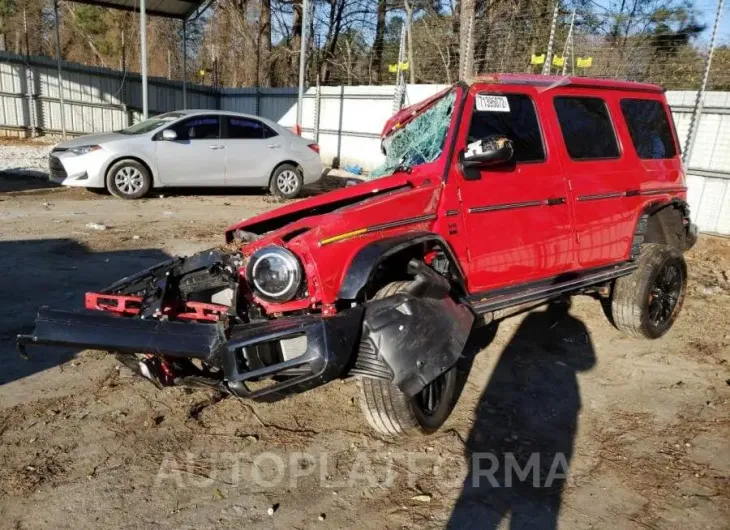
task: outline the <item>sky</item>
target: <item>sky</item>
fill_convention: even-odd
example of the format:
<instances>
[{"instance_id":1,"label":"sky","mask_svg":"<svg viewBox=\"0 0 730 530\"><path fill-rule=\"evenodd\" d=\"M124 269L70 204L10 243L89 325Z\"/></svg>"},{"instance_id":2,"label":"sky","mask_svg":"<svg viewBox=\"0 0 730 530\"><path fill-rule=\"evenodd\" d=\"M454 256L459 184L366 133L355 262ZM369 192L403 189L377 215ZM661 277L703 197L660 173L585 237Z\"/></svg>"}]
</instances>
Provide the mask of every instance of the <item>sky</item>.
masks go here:
<instances>
[{"instance_id":1,"label":"sky","mask_svg":"<svg viewBox=\"0 0 730 530\"><path fill-rule=\"evenodd\" d=\"M717 10L718 2L715 0L694 0L695 7L699 13L699 22L705 25L707 29L699 36L699 43L704 44L709 44ZM723 11L718 29L717 40L717 44L730 44L730 0L725 0ZM589 0L597 6L609 10L612 2L609 0Z\"/></svg>"}]
</instances>

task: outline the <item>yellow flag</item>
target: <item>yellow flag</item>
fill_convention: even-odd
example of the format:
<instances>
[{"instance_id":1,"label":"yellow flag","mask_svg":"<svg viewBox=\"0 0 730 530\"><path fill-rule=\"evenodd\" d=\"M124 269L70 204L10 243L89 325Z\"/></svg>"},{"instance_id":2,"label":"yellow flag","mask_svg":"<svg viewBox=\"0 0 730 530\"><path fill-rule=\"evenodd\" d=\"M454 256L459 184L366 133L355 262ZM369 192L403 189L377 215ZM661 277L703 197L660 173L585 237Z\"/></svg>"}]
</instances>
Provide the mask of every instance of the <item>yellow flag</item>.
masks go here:
<instances>
[{"instance_id":1,"label":"yellow flag","mask_svg":"<svg viewBox=\"0 0 730 530\"><path fill-rule=\"evenodd\" d=\"M409 62L400 62L402 63L393 64L389 65L388 68L390 73L397 73L399 64L400 64L400 71L404 71L408 70L409 66Z\"/></svg>"},{"instance_id":2,"label":"yellow flag","mask_svg":"<svg viewBox=\"0 0 730 530\"><path fill-rule=\"evenodd\" d=\"M592 66L592 62L593 58L591 57L581 58L583 57L578 57L577 60L577 67L580 68L588 68Z\"/></svg>"},{"instance_id":3,"label":"yellow flag","mask_svg":"<svg viewBox=\"0 0 730 530\"><path fill-rule=\"evenodd\" d=\"M546 59L546 55L544 54L537 55L532 53L531 58L531 62L530 60L531 65L539 65L544 64L544 63Z\"/></svg>"},{"instance_id":4,"label":"yellow flag","mask_svg":"<svg viewBox=\"0 0 730 530\"><path fill-rule=\"evenodd\" d=\"M563 57L558 56L554 56L552 60L553 67L554 66L560 67L563 66L565 62L565 58Z\"/></svg>"}]
</instances>

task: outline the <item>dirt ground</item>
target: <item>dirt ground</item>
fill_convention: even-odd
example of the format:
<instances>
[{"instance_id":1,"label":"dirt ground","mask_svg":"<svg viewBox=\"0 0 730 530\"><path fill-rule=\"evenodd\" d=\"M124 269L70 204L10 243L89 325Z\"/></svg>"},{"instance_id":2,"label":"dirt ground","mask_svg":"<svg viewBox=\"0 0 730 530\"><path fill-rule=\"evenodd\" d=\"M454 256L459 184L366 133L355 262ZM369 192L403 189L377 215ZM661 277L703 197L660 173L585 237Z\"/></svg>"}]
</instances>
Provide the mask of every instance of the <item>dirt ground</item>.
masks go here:
<instances>
[{"instance_id":1,"label":"dirt ground","mask_svg":"<svg viewBox=\"0 0 730 530\"><path fill-rule=\"evenodd\" d=\"M35 348L29 362L18 358L12 342L15 334L29 331L37 306L80 307L83 294L173 254L189 253L221 243L224 226L276 206L271 198L251 191L227 195L193 192L129 202L55 187L24 174L0 174L0 471L0 527L7 528L497 528L591 528L729 528L730 519L730 240L703 235L688 257L691 284L681 317L668 337L652 342L627 338L610 326L595 299L575 297L572 306L538 310L475 333L463 366L466 382L452 418L431 437L392 440L372 434L360 413L355 382L337 382L275 404L251 403L198 391L156 389L101 352ZM538 453L543 481L561 456L570 471L542 487L521 483L508 489L500 468L494 481L469 473L475 458L526 463Z\"/></svg>"}]
</instances>

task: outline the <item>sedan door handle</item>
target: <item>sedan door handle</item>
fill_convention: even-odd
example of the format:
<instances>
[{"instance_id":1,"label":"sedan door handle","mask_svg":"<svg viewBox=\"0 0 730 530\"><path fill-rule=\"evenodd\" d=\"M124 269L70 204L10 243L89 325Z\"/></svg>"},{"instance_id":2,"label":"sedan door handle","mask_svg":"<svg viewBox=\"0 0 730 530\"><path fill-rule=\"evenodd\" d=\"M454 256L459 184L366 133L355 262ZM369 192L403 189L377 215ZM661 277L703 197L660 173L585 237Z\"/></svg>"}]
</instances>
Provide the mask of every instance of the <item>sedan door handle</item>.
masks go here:
<instances>
[{"instance_id":1,"label":"sedan door handle","mask_svg":"<svg viewBox=\"0 0 730 530\"><path fill-rule=\"evenodd\" d=\"M267 147L269 148L276 149L274 148L279 148L282 146L279 144L268 144Z\"/></svg>"},{"instance_id":2,"label":"sedan door handle","mask_svg":"<svg viewBox=\"0 0 730 530\"><path fill-rule=\"evenodd\" d=\"M222 145L209 145L208 148L214 150L222 149L225 147Z\"/></svg>"}]
</instances>

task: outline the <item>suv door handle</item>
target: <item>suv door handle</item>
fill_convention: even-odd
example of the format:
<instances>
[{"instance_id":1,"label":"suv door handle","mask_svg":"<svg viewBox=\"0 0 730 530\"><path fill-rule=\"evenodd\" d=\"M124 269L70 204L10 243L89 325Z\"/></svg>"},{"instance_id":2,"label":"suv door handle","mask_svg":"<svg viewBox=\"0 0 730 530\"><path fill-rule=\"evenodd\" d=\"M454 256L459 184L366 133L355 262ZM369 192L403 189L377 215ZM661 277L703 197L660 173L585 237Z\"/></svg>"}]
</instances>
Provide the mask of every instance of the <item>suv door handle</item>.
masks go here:
<instances>
[{"instance_id":1,"label":"suv door handle","mask_svg":"<svg viewBox=\"0 0 730 530\"><path fill-rule=\"evenodd\" d=\"M208 145L208 148L214 150L222 149L225 147L222 145Z\"/></svg>"},{"instance_id":2,"label":"suv door handle","mask_svg":"<svg viewBox=\"0 0 730 530\"><path fill-rule=\"evenodd\" d=\"M279 144L268 144L267 147L273 149L279 148L282 146Z\"/></svg>"},{"instance_id":3,"label":"suv door handle","mask_svg":"<svg viewBox=\"0 0 730 530\"><path fill-rule=\"evenodd\" d=\"M548 206L552 206L565 204L566 200L565 197L558 197L554 198L549 198L545 201Z\"/></svg>"}]
</instances>

